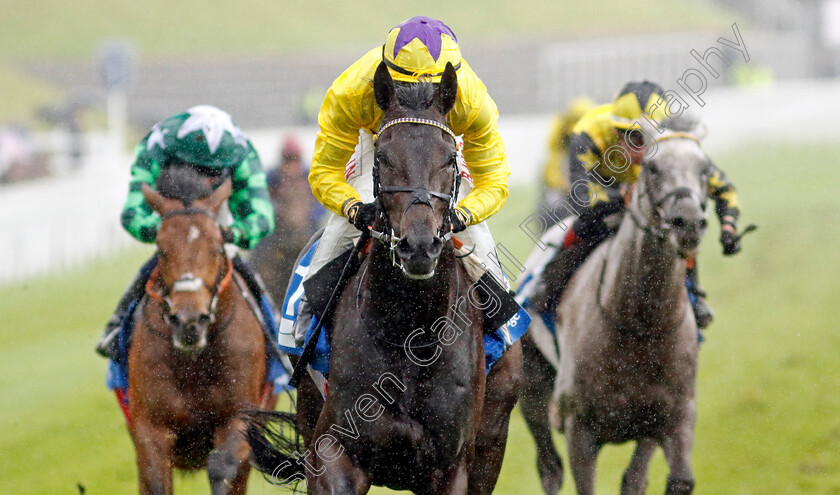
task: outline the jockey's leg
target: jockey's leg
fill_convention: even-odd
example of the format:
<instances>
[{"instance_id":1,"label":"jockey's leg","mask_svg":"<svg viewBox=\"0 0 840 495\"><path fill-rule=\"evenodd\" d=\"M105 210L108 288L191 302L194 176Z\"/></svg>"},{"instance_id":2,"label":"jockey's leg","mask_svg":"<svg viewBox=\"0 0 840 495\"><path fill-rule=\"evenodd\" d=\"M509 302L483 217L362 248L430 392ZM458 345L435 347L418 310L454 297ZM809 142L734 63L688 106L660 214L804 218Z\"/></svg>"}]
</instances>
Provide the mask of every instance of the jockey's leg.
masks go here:
<instances>
[{"instance_id":1,"label":"jockey's leg","mask_svg":"<svg viewBox=\"0 0 840 495\"><path fill-rule=\"evenodd\" d=\"M268 331L276 333L277 327L277 317L278 313L274 302L264 283L259 275L247 261L238 253L231 258L234 269L242 278L251 292L259 302L262 315Z\"/></svg>"},{"instance_id":2,"label":"jockey's leg","mask_svg":"<svg viewBox=\"0 0 840 495\"><path fill-rule=\"evenodd\" d=\"M157 254L155 254L141 267L118 302L113 314L106 324L103 334L95 348L96 352L105 357L112 359L116 358L118 350L119 334L122 322L132 302L136 301L144 294L146 284L153 271L157 265Z\"/></svg>"},{"instance_id":3,"label":"jockey's leg","mask_svg":"<svg viewBox=\"0 0 840 495\"><path fill-rule=\"evenodd\" d=\"M697 325L700 329L706 328L712 321L714 317L714 313L705 301L706 293L700 288L696 263L696 258L689 258L686 262L686 286L694 314Z\"/></svg>"},{"instance_id":4,"label":"jockey's leg","mask_svg":"<svg viewBox=\"0 0 840 495\"><path fill-rule=\"evenodd\" d=\"M623 211L623 203L610 202L612 203L598 203L593 207L584 211L575 221L564 237L563 245L558 251L555 257L546 266L543 272L540 287L535 295L530 300L536 312L554 315L567 284L576 271L594 249L614 232L614 228L609 227L605 221L606 217Z\"/></svg>"},{"instance_id":5,"label":"jockey's leg","mask_svg":"<svg viewBox=\"0 0 840 495\"><path fill-rule=\"evenodd\" d=\"M506 258L499 258L494 239L486 222L482 222L477 224L469 226L463 231L454 236L462 241L467 249L474 249L474 253L483 263L487 269L505 290L510 288L507 278L503 269L502 263L505 263ZM514 278L519 275L519 271L518 267L521 263L514 260L510 260L511 267L505 264L505 267L517 272L509 271L509 275Z\"/></svg>"},{"instance_id":6,"label":"jockey's leg","mask_svg":"<svg viewBox=\"0 0 840 495\"><path fill-rule=\"evenodd\" d=\"M235 271L241 276L250 291L258 302L264 324L263 329L266 341L267 353L267 373L277 369L277 374L273 375L275 382L282 377L284 372L287 373L286 368L282 363L283 356L276 345L279 334L279 312L273 300L262 279L247 260L242 257L236 249L235 254L231 255L231 261ZM272 388L269 392L271 397L266 400L275 401L276 390Z\"/></svg>"},{"instance_id":7,"label":"jockey's leg","mask_svg":"<svg viewBox=\"0 0 840 495\"><path fill-rule=\"evenodd\" d=\"M329 218L312 258L306 280L310 278L328 263L344 252L352 248L361 233L342 216L328 212ZM371 134L363 130L359 134L359 139L355 151L347 165L346 174L347 182L359 193L361 201L368 202L373 201L373 185L372 174L374 146ZM302 297L294 327L294 336L297 343L302 344L312 319L312 310L305 293Z\"/></svg>"}]
</instances>

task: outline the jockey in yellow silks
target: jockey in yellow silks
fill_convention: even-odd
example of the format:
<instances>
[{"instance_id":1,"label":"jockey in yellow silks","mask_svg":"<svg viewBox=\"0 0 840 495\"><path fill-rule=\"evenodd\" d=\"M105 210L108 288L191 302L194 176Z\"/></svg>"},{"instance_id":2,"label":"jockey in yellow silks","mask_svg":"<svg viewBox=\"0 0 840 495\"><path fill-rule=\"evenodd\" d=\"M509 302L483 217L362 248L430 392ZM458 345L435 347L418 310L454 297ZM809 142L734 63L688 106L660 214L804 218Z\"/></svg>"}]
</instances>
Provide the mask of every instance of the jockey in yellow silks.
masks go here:
<instances>
[{"instance_id":1,"label":"jockey in yellow silks","mask_svg":"<svg viewBox=\"0 0 840 495\"><path fill-rule=\"evenodd\" d=\"M580 118L589 110L596 105L593 101L585 97L579 97L572 100L565 109L554 117L551 122L548 136L542 175L543 189L538 208L538 212L544 219L542 224L546 226L550 225L552 216L556 217L555 206L568 196L570 183L568 177L568 150L574 127Z\"/></svg>"},{"instance_id":2,"label":"jockey in yellow silks","mask_svg":"<svg viewBox=\"0 0 840 495\"><path fill-rule=\"evenodd\" d=\"M458 202L453 217L453 232L467 247L475 246L474 252L498 281L506 287L506 280L495 254L495 244L485 221L502 207L508 195L508 178L510 171L505 153L505 145L497 127L498 111L485 86L461 55L456 36L444 22L426 17L412 17L389 31L384 45L372 49L349 67L334 81L325 96L318 118L320 130L317 136L309 177L314 196L332 213L309 267L307 279L330 261L351 247L360 230L372 226L376 216L373 194L372 168L374 147L372 137L382 123L383 112L377 107L372 83L377 66L384 61L397 84L408 84L423 81L437 83L448 62L455 66L458 80L456 103L447 117L449 128L464 141L459 158L462 180ZM306 318L300 317L296 324L296 336L308 326Z\"/></svg>"},{"instance_id":3,"label":"jockey in yellow silks","mask_svg":"<svg viewBox=\"0 0 840 495\"><path fill-rule=\"evenodd\" d=\"M553 314L565 284L575 269L598 244L611 235L612 230L605 222L606 217L624 211L626 187L635 183L640 173L642 160L646 152L643 135L637 124L644 114L651 120L662 121L667 117L661 102L664 91L659 85L648 81L627 83L613 101L591 109L575 124L570 142L569 179L572 184L583 182L587 183L593 196L588 206L578 217L563 239L563 248L553 261L555 273L566 274L551 281L552 288L533 298L537 311ZM741 250L737 230L740 207L734 186L720 169L710 163L706 172L709 198L714 201L721 226L721 243L725 255L732 255ZM701 329L710 324L714 314L704 301L705 294L699 286L695 259L688 259L687 264L687 287L698 325ZM606 162L612 158L605 156L611 147L624 143L634 143L624 148L630 158L630 165L625 167L612 166Z\"/></svg>"}]
</instances>

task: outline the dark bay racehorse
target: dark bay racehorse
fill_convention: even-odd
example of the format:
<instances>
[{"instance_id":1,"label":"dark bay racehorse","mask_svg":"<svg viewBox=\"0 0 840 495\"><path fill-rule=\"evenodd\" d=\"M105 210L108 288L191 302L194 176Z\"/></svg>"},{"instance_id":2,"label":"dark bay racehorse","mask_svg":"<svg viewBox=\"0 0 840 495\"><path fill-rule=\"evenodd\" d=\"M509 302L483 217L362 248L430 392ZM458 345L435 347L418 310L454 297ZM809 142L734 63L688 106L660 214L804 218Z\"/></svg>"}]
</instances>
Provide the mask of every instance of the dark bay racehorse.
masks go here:
<instances>
[{"instance_id":1,"label":"dark bay racehorse","mask_svg":"<svg viewBox=\"0 0 840 495\"><path fill-rule=\"evenodd\" d=\"M214 192L195 171L170 169L163 172L158 182L161 193L143 185L143 195L150 206L162 216L162 222L156 239L159 265L146 287L148 296L139 311L129 356L130 430L135 446L141 494L172 494L172 468L192 470L206 467L214 495L245 493L249 468L249 448L244 436L244 425L237 415L242 408L266 407L260 400L265 374L264 340L260 324L243 297L230 261L225 254L221 231L215 219L221 206L231 193L231 183L228 179Z\"/></svg>"},{"instance_id":2,"label":"dark bay racehorse","mask_svg":"<svg viewBox=\"0 0 840 495\"><path fill-rule=\"evenodd\" d=\"M551 440L548 407L554 385L577 491L582 495L594 494L596 456L603 444L636 441L638 446L622 481L621 495L645 493L648 464L657 446L662 446L670 469L666 494L690 494L695 486L690 463L695 417L695 385L698 343L697 330L685 287L685 259L695 254L705 230L706 169L709 161L701 149L695 123L684 119L665 122L666 133L658 137L658 151L645 162L631 202L615 236L596 249L569 282L557 312L559 366L554 384L552 368L529 340L524 354L528 382L521 395L523 412L538 444L538 465L546 494L556 495L562 483L563 466Z\"/></svg>"},{"instance_id":3,"label":"dark bay racehorse","mask_svg":"<svg viewBox=\"0 0 840 495\"><path fill-rule=\"evenodd\" d=\"M449 236L448 210L455 192L456 146L444 118L456 101L457 79L454 67L448 65L439 85L420 83L396 87L384 63L377 69L373 85L377 103L384 112L383 125L375 145L381 185L379 200L384 213L375 230L390 232L392 226L395 244L375 243L357 273L351 277L338 302L332 336L332 351L326 402L309 379L303 380L298 392L297 428L302 435L306 452L297 455L303 462L265 442L273 421L254 422L251 443L259 469L280 479L305 473L309 494L366 494L372 484L424 494L490 494L495 486L503 457L510 413L515 403L520 373L519 346L509 349L485 378L482 312L464 299L472 283L462 264L456 260Z\"/></svg>"}]
</instances>

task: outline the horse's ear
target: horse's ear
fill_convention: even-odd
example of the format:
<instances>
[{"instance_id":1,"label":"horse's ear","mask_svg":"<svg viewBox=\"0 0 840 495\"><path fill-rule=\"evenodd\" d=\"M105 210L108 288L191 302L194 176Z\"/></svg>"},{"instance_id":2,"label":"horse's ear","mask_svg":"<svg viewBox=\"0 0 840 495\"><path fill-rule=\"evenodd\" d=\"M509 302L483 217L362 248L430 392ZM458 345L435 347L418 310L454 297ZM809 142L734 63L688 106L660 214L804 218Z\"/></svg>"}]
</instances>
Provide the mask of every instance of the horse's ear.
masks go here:
<instances>
[{"instance_id":1,"label":"horse's ear","mask_svg":"<svg viewBox=\"0 0 840 495\"><path fill-rule=\"evenodd\" d=\"M446 66L437 89L433 97L433 102L441 111L444 115L448 114L454 106L457 95L457 75L456 70L450 62L447 62Z\"/></svg>"},{"instance_id":2,"label":"horse's ear","mask_svg":"<svg viewBox=\"0 0 840 495\"><path fill-rule=\"evenodd\" d=\"M395 105L397 101L396 91L394 86L394 82L384 61L381 61L375 72L374 79L374 92L376 101L379 108L385 111Z\"/></svg>"},{"instance_id":3,"label":"horse's ear","mask_svg":"<svg viewBox=\"0 0 840 495\"><path fill-rule=\"evenodd\" d=\"M211 211L218 213L219 210L223 202L229 198L232 190L232 182L230 178L227 178L214 192L203 201Z\"/></svg>"},{"instance_id":4,"label":"horse's ear","mask_svg":"<svg viewBox=\"0 0 840 495\"><path fill-rule=\"evenodd\" d=\"M141 191L146 201L153 210L159 213L163 213L166 208L167 198L144 182L141 187Z\"/></svg>"}]
</instances>

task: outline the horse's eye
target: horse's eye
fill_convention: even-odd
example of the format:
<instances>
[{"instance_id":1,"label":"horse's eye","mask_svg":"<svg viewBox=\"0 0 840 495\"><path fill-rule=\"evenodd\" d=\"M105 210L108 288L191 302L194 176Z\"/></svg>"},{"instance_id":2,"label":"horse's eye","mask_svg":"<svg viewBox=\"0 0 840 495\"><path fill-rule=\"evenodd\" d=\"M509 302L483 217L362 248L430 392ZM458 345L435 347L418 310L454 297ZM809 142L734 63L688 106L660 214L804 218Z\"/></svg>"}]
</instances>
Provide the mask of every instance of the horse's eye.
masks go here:
<instances>
[{"instance_id":1,"label":"horse's eye","mask_svg":"<svg viewBox=\"0 0 840 495\"><path fill-rule=\"evenodd\" d=\"M457 154L453 153L450 157L448 164L449 166L454 168L457 167Z\"/></svg>"},{"instance_id":2,"label":"horse's eye","mask_svg":"<svg viewBox=\"0 0 840 495\"><path fill-rule=\"evenodd\" d=\"M654 164L650 162L649 162L645 165L650 174L654 175L658 175L660 171L658 167Z\"/></svg>"},{"instance_id":3,"label":"horse's eye","mask_svg":"<svg viewBox=\"0 0 840 495\"><path fill-rule=\"evenodd\" d=\"M378 153L377 156L377 162L378 162L380 166L384 166L386 167L390 166L390 164L385 153Z\"/></svg>"}]
</instances>

